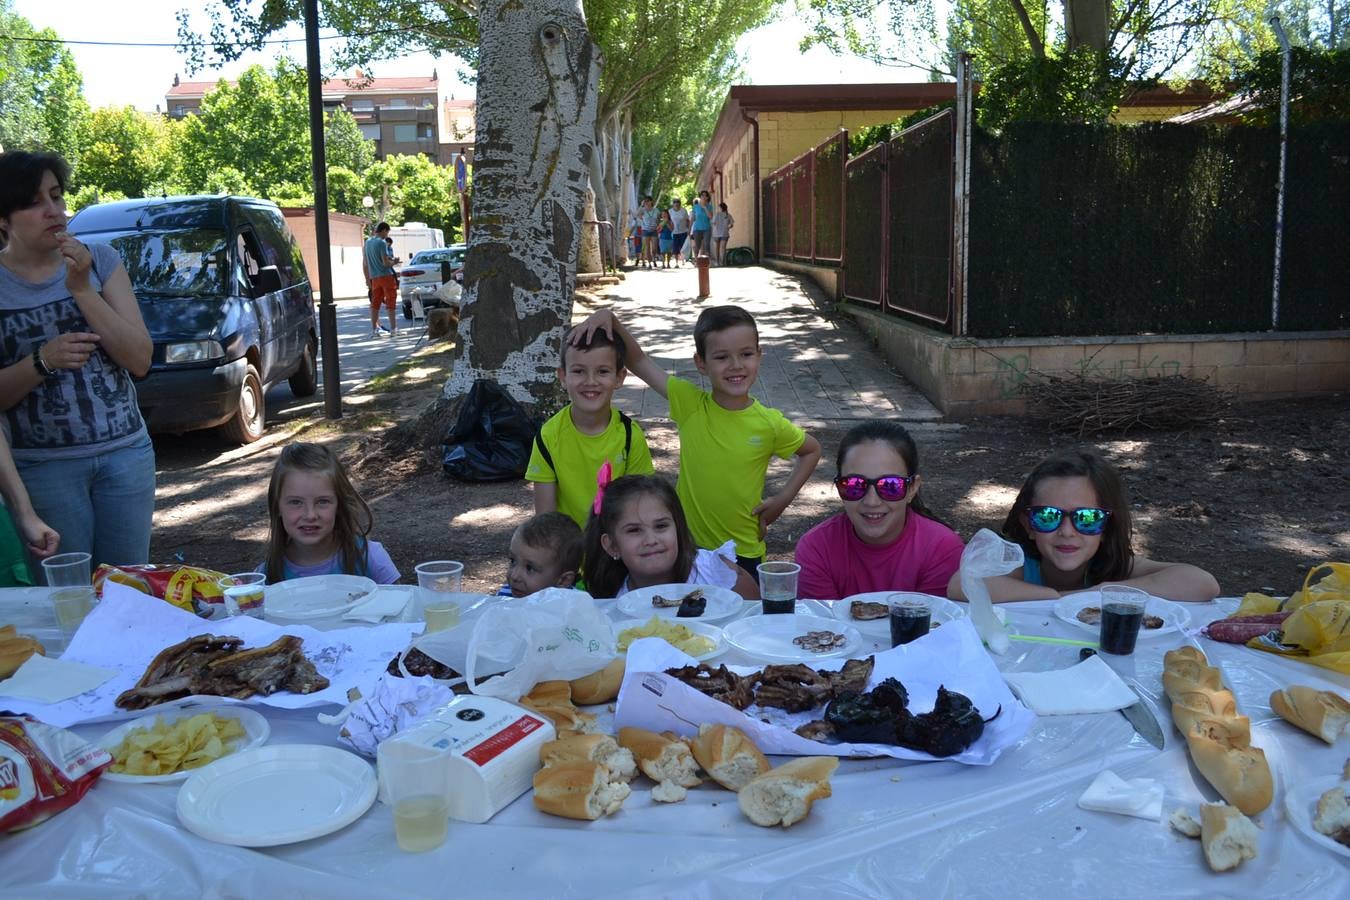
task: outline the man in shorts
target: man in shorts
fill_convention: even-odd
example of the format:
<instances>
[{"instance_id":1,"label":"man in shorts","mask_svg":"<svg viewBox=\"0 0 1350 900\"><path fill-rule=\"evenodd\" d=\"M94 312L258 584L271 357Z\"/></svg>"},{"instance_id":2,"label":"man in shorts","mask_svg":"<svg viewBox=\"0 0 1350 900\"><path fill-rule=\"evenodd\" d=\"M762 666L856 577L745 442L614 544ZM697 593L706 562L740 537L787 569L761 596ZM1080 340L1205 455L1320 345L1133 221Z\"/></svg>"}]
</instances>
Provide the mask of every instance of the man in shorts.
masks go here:
<instances>
[{"instance_id":1,"label":"man in shorts","mask_svg":"<svg viewBox=\"0 0 1350 900\"><path fill-rule=\"evenodd\" d=\"M369 290L371 314L371 337L379 337L379 311L382 305L387 309L390 337L394 336L397 328L395 312L398 293L398 280L393 266L398 263L386 241L390 228L387 222L380 222L376 227L374 234L365 241L363 249L363 270Z\"/></svg>"}]
</instances>

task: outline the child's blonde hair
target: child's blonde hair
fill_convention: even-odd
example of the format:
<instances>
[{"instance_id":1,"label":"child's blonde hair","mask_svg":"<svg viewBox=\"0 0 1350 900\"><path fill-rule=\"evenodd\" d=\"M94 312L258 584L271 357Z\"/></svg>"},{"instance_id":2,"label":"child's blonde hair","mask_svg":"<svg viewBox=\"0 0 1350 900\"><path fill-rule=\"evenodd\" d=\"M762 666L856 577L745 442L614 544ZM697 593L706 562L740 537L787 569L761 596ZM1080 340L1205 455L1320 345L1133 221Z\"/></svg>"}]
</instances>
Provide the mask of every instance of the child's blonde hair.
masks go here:
<instances>
[{"instance_id":1,"label":"child's blonde hair","mask_svg":"<svg viewBox=\"0 0 1350 900\"><path fill-rule=\"evenodd\" d=\"M320 444L301 442L294 442L283 449L274 467L268 491L269 534L266 551L265 572L268 583L280 582L285 576L285 551L289 541L281 514L281 495L286 475L297 470L327 477L333 488L337 503L333 533L340 555L342 572L349 574L367 574L369 570L368 543L365 539L371 530L373 518L369 506L352 485L341 463L330 449Z\"/></svg>"}]
</instances>

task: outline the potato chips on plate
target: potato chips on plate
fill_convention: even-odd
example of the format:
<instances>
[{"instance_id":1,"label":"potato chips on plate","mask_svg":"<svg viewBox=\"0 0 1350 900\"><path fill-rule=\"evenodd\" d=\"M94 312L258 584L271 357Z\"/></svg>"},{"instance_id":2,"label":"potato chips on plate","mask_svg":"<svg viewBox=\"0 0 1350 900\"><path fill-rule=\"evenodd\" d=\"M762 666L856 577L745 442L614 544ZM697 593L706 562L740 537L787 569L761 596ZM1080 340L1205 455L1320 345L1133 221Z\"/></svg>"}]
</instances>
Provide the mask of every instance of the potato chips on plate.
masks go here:
<instances>
[{"instance_id":1,"label":"potato chips on plate","mask_svg":"<svg viewBox=\"0 0 1350 900\"><path fill-rule=\"evenodd\" d=\"M160 783L184 780L193 771L237 751L256 747L265 742L270 733L270 727L266 719L255 711L242 707L191 707L157 712L126 723L103 736L97 743L113 755L115 761L102 775L107 780L143 783Z\"/></svg>"}]
</instances>

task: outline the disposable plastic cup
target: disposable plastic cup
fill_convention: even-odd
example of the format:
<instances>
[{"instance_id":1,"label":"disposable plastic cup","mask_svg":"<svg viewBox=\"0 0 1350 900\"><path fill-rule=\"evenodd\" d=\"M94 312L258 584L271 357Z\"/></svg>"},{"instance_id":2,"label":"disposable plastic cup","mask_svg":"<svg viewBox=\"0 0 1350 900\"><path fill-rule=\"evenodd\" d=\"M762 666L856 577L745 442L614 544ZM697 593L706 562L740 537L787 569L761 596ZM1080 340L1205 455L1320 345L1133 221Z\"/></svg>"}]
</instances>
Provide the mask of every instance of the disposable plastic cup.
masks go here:
<instances>
[{"instance_id":1,"label":"disposable plastic cup","mask_svg":"<svg viewBox=\"0 0 1350 900\"><path fill-rule=\"evenodd\" d=\"M91 555L86 552L69 552L55 555L41 561L47 584L52 587L85 586L91 585Z\"/></svg>"},{"instance_id":2,"label":"disposable plastic cup","mask_svg":"<svg viewBox=\"0 0 1350 900\"><path fill-rule=\"evenodd\" d=\"M406 852L425 852L436 848L445 842L448 832L450 797L450 767L447 755L439 750L419 744L391 739L380 744L377 750L378 776L393 814L396 840L400 849Z\"/></svg>"},{"instance_id":3,"label":"disposable plastic cup","mask_svg":"<svg viewBox=\"0 0 1350 900\"><path fill-rule=\"evenodd\" d=\"M259 618L264 617L266 575L255 571L224 576L219 582L227 614L233 616L241 614Z\"/></svg>"},{"instance_id":4,"label":"disposable plastic cup","mask_svg":"<svg viewBox=\"0 0 1350 900\"><path fill-rule=\"evenodd\" d=\"M794 612L797 595L797 587L800 565L789 562L765 562L758 565L763 614L790 614Z\"/></svg>"},{"instance_id":5,"label":"disposable plastic cup","mask_svg":"<svg viewBox=\"0 0 1350 900\"><path fill-rule=\"evenodd\" d=\"M453 595L459 593L464 565L457 561L432 561L415 566L419 588L419 605L428 633L445 630L457 624L459 617L459 607Z\"/></svg>"},{"instance_id":6,"label":"disposable plastic cup","mask_svg":"<svg viewBox=\"0 0 1350 900\"><path fill-rule=\"evenodd\" d=\"M1134 651L1149 595L1142 590L1122 585L1106 585L1101 588L1100 648L1102 652L1119 655L1129 655Z\"/></svg>"},{"instance_id":7,"label":"disposable plastic cup","mask_svg":"<svg viewBox=\"0 0 1350 900\"><path fill-rule=\"evenodd\" d=\"M931 606L924 595L904 592L889 595L888 599L891 646L894 647L911 642L927 634L931 626Z\"/></svg>"}]
</instances>

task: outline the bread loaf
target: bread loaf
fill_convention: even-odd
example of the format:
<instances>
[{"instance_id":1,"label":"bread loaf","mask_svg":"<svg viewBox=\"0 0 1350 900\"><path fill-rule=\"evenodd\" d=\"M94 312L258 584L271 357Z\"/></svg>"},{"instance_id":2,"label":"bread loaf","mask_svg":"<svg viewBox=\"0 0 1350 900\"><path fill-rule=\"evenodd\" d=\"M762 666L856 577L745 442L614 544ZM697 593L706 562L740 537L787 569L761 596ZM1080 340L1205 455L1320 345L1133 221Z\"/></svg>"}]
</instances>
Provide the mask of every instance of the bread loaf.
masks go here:
<instances>
[{"instance_id":1,"label":"bread loaf","mask_svg":"<svg viewBox=\"0 0 1350 900\"><path fill-rule=\"evenodd\" d=\"M1235 696L1223 688L1220 670L1209 665L1199 648L1185 647L1164 655L1163 686L1171 701L1174 724L1185 739L1195 766L1225 800L1246 815L1254 815L1268 807L1273 798L1273 779L1263 751L1251 746L1250 721L1237 713Z\"/></svg>"},{"instance_id":2,"label":"bread loaf","mask_svg":"<svg viewBox=\"0 0 1350 900\"><path fill-rule=\"evenodd\" d=\"M603 734L574 734L563 736L540 747L540 762L545 766L553 766L571 762L597 762L608 767L613 780L629 781L636 776L637 768L633 755L628 749L619 746L613 737Z\"/></svg>"},{"instance_id":3,"label":"bread loaf","mask_svg":"<svg viewBox=\"0 0 1350 900\"><path fill-rule=\"evenodd\" d=\"M716 782L729 790L738 791L752 779L770 770L771 766L764 755L745 734L735 727L718 724L700 726L699 734L689 742L695 759L705 772Z\"/></svg>"},{"instance_id":4,"label":"bread loaf","mask_svg":"<svg viewBox=\"0 0 1350 900\"><path fill-rule=\"evenodd\" d=\"M571 685L565 681L550 681L537 684L530 693L520 698L520 704L550 719L560 736L566 734L593 734L599 731L597 718L594 714L582 712L575 707L571 700Z\"/></svg>"},{"instance_id":5,"label":"bread loaf","mask_svg":"<svg viewBox=\"0 0 1350 900\"><path fill-rule=\"evenodd\" d=\"M1219 872L1235 868L1245 860L1256 858L1258 833L1253 823L1241 811L1229 805L1204 803L1200 806L1201 824L1201 839L1205 857L1212 870Z\"/></svg>"},{"instance_id":6,"label":"bread loaf","mask_svg":"<svg viewBox=\"0 0 1350 900\"><path fill-rule=\"evenodd\" d=\"M33 655L45 655L45 650L40 642L33 638L18 634L14 625L0 626L0 678L9 678Z\"/></svg>"},{"instance_id":7,"label":"bread loaf","mask_svg":"<svg viewBox=\"0 0 1350 900\"><path fill-rule=\"evenodd\" d=\"M701 785L702 779L697 776L698 766L687 743L669 732L659 734L645 729L626 727L619 730L618 743L632 752L641 771L648 777L657 782L668 781L685 788Z\"/></svg>"},{"instance_id":8,"label":"bread loaf","mask_svg":"<svg viewBox=\"0 0 1350 900\"><path fill-rule=\"evenodd\" d=\"M614 779L607 766L597 762L579 761L544 767L536 773L533 780L535 806L545 813L579 820L594 820L617 811L631 793L629 786L622 781Z\"/></svg>"},{"instance_id":9,"label":"bread loaf","mask_svg":"<svg viewBox=\"0 0 1350 900\"><path fill-rule=\"evenodd\" d=\"M585 705L608 703L617 697L625 672L625 661L623 657L617 657L604 668L592 674L570 682L570 698L573 703Z\"/></svg>"},{"instance_id":10,"label":"bread loaf","mask_svg":"<svg viewBox=\"0 0 1350 900\"><path fill-rule=\"evenodd\" d=\"M838 766L838 759L834 757L799 757L752 779L738 793L738 802L741 809L754 824L767 827L775 825L789 826L806 817L811 810L815 800L831 796L830 777Z\"/></svg>"},{"instance_id":11,"label":"bread loaf","mask_svg":"<svg viewBox=\"0 0 1350 900\"><path fill-rule=\"evenodd\" d=\"M1334 744L1342 732L1350 722L1350 703L1336 693L1329 691L1319 691L1311 687L1295 685L1272 693L1270 699L1271 708L1284 719L1330 744Z\"/></svg>"}]
</instances>

